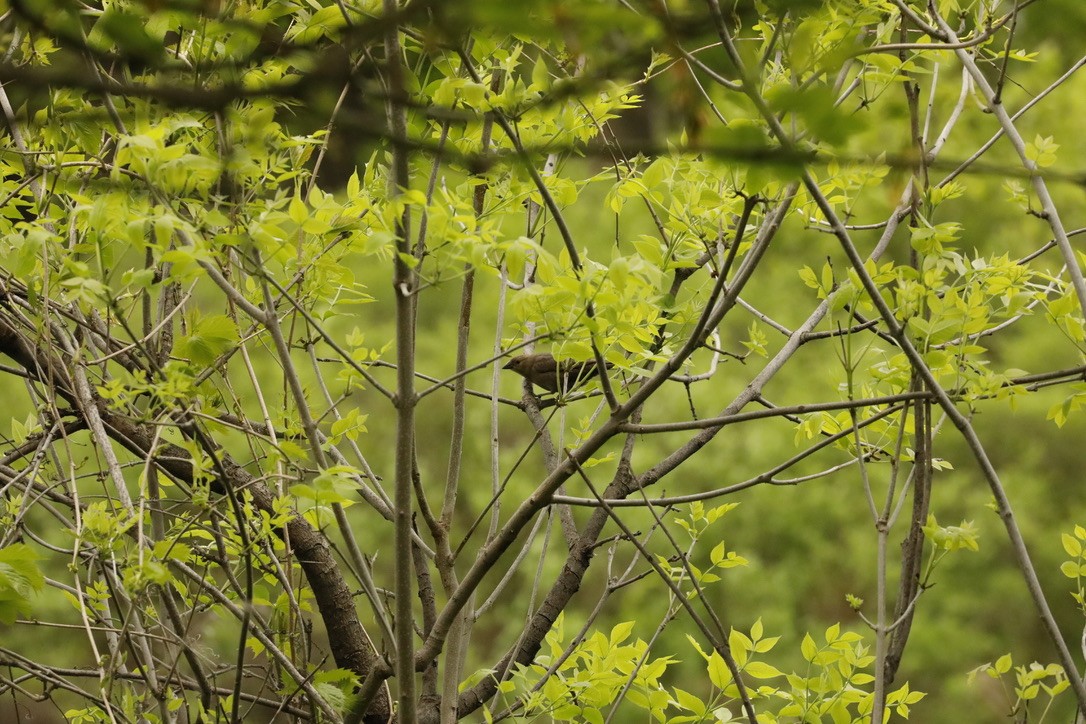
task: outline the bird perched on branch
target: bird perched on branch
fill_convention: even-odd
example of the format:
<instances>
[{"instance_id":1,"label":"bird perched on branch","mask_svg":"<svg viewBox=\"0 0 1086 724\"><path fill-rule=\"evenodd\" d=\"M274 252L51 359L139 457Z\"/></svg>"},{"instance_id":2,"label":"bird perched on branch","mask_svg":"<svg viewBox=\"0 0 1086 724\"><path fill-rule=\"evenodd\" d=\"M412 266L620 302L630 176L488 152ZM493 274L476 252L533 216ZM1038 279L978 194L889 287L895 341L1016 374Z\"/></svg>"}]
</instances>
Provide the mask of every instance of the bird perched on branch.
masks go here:
<instances>
[{"instance_id":1,"label":"bird perched on branch","mask_svg":"<svg viewBox=\"0 0 1086 724\"><path fill-rule=\"evenodd\" d=\"M595 361L575 362L571 360L557 361L549 352L539 354L519 355L512 358L503 368L512 370L528 380L533 384L550 392L569 391L595 376L599 372Z\"/></svg>"}]
</instances>

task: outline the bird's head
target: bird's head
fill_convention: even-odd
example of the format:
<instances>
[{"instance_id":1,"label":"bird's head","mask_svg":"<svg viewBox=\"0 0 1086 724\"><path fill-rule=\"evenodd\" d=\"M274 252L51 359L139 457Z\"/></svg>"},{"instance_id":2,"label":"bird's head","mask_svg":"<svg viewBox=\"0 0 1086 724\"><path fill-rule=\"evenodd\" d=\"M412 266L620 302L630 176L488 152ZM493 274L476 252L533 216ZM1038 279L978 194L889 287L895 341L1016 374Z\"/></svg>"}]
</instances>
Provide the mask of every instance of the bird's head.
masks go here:
<instances>
[{"instance_id":1,"label":"bird's head","mask_svg":"<svg viewBox=\"0 0 1086 724\"><path fill-rule=\"evenodd\" d=\"M511 358L503 367L503 369L510 369L518 373L527 367L528 355L519 355Z\"/></svg>"}]
</instances>

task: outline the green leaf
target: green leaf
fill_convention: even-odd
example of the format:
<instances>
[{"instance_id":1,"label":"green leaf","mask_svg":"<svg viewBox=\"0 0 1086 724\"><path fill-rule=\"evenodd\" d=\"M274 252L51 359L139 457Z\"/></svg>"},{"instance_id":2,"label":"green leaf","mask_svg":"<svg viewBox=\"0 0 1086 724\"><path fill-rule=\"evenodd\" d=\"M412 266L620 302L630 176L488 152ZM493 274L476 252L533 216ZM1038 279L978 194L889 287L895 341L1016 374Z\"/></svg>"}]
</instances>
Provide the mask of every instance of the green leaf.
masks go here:
<instances>
[{"instance_id":1,"label":"green leaf","mask_svg":"<svg viewBox=\"0 0 1086 724\"><path fill-rule=\"evenodd\" d=\"M332 35L346 24L345 11L336 2L317 11L306 21L301 22L287 35L300 45L310 43L322 37Z\"/></svg>"},{"instance_id":2,"label":"green leaf","mask_svg":"<svg viewBox=\"0 0 1086 724\"><path fill-rule=\"evenodd\" d=\"M546 63L545 57L541 54L537 59L532 69L530 90L542 91L550 85L550 73Z\"/></svg>"},{"instance_id":3,"label":"green leaf","mask_svg":"<svg viewBox=\"0 0 1086 724\"><path fill-rule=\"evenodd\" d=\"M731 674L726 665L723 659L718 652L714 651L708 657L707 673L711 682L717 689L722 690L732 681Z\"/></svg>"},{"instance_id":4,"label":"green leaf","mask_svg":"<svg viewBox=\"0 0 1086 724\"><path fill-rule=\"evenodd\" d=\"M678 706L684 709L692 712L699 717L704 717L707 710L705 703L698 697L682 689L676 687L672 689L674 697L674 703Z\"/></svg>"},{"instance_id":5,"label":"green leaf","mask_svg":"<svg viewBox=\"0 0 1086 724\"><path fill-rule=\"evenodd\" d=\"M808 633L805 634L801 644L801 653L804 659L809 662L813 662L817 652L817 647L812 637Z\"/></svg>"},{"instance_id":6,"label":"green leaf","mask_svg":"<svg viewBox=\"0 0 1086 724\"><path fill-rule=\"evenodd\" d=\"M39 557L31 548L21 543L17 543L0 550L0 622L11 625L19 615L30 615L33 611L30 596L43 589L45 580L38 566Z\"/></svg>"},{"instance_id":7,"label":"green leaf","mask_svg":"<svg viewBox=\"0 0 1086 724\"><path fill-rule=\"evenodd\" d=\"M212 315L198 320L192 325L190 334L179 341L181 353L195 363L201 365L210 365L221 355L235 347L239 339L237 327L233 320L225 315Z\"/></svg>"},{"instance_id":8,"label":"green leaf","mask_svg":"<svg viewBox=\"0 0 1086 724\"><path fill-rule=\"evenodd\" d=\"M331 427L331 438L336 439L345 436L352 441L357 439L359 433L367 432L366 422L368 415L360 414L358 408L351 408L342 418L334 422Z\"/></svg>"},{"instance_id":9,"label":"green leaf","mask_svg":"<svg viewBox=\"0 0 1086 724\"><path fill-rule=\"evenodd\" d=\"M280 449L291 461L302 462L308 459L308 452L297 443L288 439L286 440L280 440L278 444Z\"/></svg>"},{"instance_id":10,"label":"green leaf","mask_svg":"<svg viewBox=\"0 0 1086 724\"><path fill-rule=\"evenodd\" d=\"M630 621L617 624L611 629L609 640L609 645L613 647L617 646L627 639L632 631L634 626L634 621Z\"/></svg>"},{"instance_id":11,"label":"green leaf","mask_svg":"<svg viewBox=\"0 0 1086 724\"><path fill-rule=\"evenodd\" d=\"M298 224L303 224L309 217L311 211L298 194L291 198L288 209L288 212L291 219Z\"/></svg>"},{"instance_id":12,"label":"green leaf","mask_svg":"<svg viewBox=\"0 0 1086 724\"><path fill-rule=\"evenodd\" d=\"M329 671L320 671L316 673L313 680L314 686L333 707L342 710L348 700L349 696L358 684L358 675L346 669L334 669Z\"/></svg>"},{"instance_id":13,"label":"green leaf","mask_svg":"<svg viewBox=\"0 0 1086 724\"><path fill-rule=\"evenodd\" d=\"M662 186L665 178L669 177L673 170L674 166L674 162L668 156L661 156L651 163L642 173L641 180L647 190L651 191Z\"/></svg>"},{"instance_id":14,"label":"green leaf","mask_svg":"<svg viewBox=\"0 0 1086 724\"><path fill-rule=\"evenodd\" d=\"M161 41L151 36L146 29L146 20L133 14L111 8L102 14L95 25L94 31L99 31L115 43L121 54L145 61L158 61L164 54L164 48Z\"/></svg>"},{"instance_id":15,"label":"green leaf","mask_svg":"<svg viewBox=\"0 0 1086 724\"><path fill-rule=\"evenodd\" d=\"M1063 546L1068 555L1077 557L1081 555L1083 550L1082 543L1080 540L1064 532L1061 537Z\"/></svg>"},{"instance_id":16,"label":"green leaf","mask_svg":"<svg viewBox=\"0 0 1086 724\"><path fill-rule=\"evenodd\" d=\"M745 674L758 679L767 679L785 675L780 670L766 663L757 661L752 661L745 666L743 670Z\"/></svg>"},{"instance_id":17,"label":"green leaf","mask_svg":"<svg viewBox=\"0 0 1086 724\"><path fill-rule=\"evenodd\" d=\"M817 137L833 145L841 145L862 128L862 116L845 110L836 105L836 96L830 87L818 85L801 89L790 86L779 85L766 92L766 100L777 113L791 113Z\"/></svg>"},{"instance_id":18,"label":"green leaf","mask_svg":"<svg viewBox=\"0 0 1086 724\"><path fill-rule=\"evenodd\" d=\"M1059 144L1055 143L1052 136L1043 137L1038 134L1035 138L1033 142L1026 144L1026 156L1035 163L1038 167L1042 168L1050 166L1056 162L1057 158L1056 152L1059 148Z\"/></svg>"}]
</instances>

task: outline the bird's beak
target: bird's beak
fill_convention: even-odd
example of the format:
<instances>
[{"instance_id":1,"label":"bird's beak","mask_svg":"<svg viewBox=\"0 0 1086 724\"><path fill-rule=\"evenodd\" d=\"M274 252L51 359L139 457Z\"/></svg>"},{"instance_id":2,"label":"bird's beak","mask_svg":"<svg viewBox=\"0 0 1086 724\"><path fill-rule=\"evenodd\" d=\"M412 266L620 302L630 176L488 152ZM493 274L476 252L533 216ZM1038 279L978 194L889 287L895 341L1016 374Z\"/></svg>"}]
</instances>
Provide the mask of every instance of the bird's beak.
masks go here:
<instances>
[{"instance_id":1,"label":"bird's beak","mask_svg":"<svg viewBox=\"0 0 1086 724\"><path fill-rule=\"evenodd\" d=\"M513 369L515 365L515 360L509 360L503 367L503 369Z\"/></svg>"}]
</instances>

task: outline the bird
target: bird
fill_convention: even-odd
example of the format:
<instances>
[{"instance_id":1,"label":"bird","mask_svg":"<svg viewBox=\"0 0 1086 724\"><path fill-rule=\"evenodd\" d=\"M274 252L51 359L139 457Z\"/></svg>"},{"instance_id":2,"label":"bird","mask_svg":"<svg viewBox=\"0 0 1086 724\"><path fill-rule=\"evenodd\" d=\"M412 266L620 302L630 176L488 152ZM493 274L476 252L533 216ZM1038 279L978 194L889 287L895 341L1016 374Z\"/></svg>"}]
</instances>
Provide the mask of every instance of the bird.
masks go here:
<instances>
[{"instance_id":1,"label":"bird","mask_svg":"<svg viewBox=\"0 0 1086 724\"><path fill-rule=\"evenodd\" d=\"M533 384L549 392L569 391L595 376L598 372L596 361L575 362L571 360L557 361L550 353L540 353L514 356L504 365L503 369L510 369L528 380Z\"/></svg>"}]
</instances>

